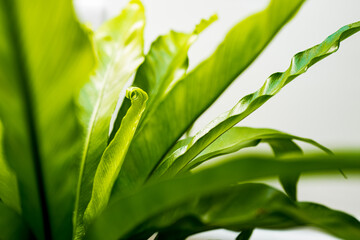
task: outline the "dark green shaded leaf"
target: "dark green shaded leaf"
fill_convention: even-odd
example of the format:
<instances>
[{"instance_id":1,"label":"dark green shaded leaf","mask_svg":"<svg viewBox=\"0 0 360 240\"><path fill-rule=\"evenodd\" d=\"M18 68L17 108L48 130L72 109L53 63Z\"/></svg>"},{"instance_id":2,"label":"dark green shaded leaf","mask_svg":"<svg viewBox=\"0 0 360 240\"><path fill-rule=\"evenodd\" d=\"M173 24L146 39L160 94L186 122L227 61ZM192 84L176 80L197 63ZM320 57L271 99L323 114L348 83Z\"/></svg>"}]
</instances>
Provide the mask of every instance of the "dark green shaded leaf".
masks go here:
<instances>
[{"instance_id":1,"label":"dark green shaded leaf","mask_svg":"<svg viewBox=\"0 0 360 240\"><path fill-rule=\"evenodd\" d=\"M4 204L10 207L14 210L19 214L21 213L21 209L18 189L17 180L15 173L10 169L4 157L3 152L3 140L2 142L3 134L2 124L0 120L0 201L4 202Z\"/></svg>"},{"instance_id":2,"label":"dark green shaded leaf","mask_svg":"<svg viewBox=\"0 0 360 240\"><path fill-rule=\"evenodd\" d=\"M255 229L251 229L249 230L244 230L237 236L235 240L249 240L254 230Z\"/></svg>"},{"instance_id":3,"label":"dark green shaded leaf","mask_svg":"<svg viewBox=\"0 0 360 240\"><path fill-rule=\"evenodd\" d=\"M342 239L356 240L360 238L360 226L359 221L355 218L340 211L333 210L324 206L318 204L306 202L297 203L298 207L297 209L289 209L285 208L284 212L291 217L296 218L300 222L306 223L308 225L313 226L331 234Z\"/></svg>"},{"instance_id":4,"label":"dark green shaded leaf","mask_svg":"<svg viewBox=\"0 0 360 240\"><path fill-rule=\"evenodd\" d=\"M360 222L353 217L342 212L333 210L314 203L305 203L292 201L284 194L278 190L263 184L251 184L247 183L234 186L206 196L197 197L192 197L184 203L173 209L168 210L149 220L146 224L159 232L157 239L176 239L184 239L188 236L201 232L214 229L223 228L235 231L244 231L248 233L249 229L259 228L272 229L282 229L303 226L313 226L330 233L343 239L358 239L360 235ZM250 230L247 239L250 237L252 230Z\"/></svg>"},{"instance_id":5,"label":"dark green shaded leaf","mask_svg":"<svg viewBox=\"0 0 360 240\"><path fill-rule=\"evenodd\" d=\"M286 195L279 191L262 184L242 184L225 188L215 193L207 195L198 195L192 196L181 204L172 209L169 209L150 219L144 224L135 229L143 226L152 228L159 232L158 239L172 239L172 236L176 236L176 239L184 239L189 236L200 232L222 228L237 231L241 231L251 229L258 227L276 229L286 228L298 225L297 221L288 217L282 213L281 209L284 207L292 208L297 207Z\"/></svg>"},{"instance_id":6,"label":"dark green shaded leaf","mask_svg":"<svg viewBox=\"0 0 360 240\"><path fill-rule=\"evenodd\" d=\"M29 231L26 227L21 216L12 209L8 207L5 205L0 201L0 239L5 240L21 240L30 239L30 233Z\"/></svg>"},{"instance_id":7,"label":"dark green shaded leaf","mask_svg":"<svg viewBox=\"0 0 360 240\"><path fill-rule=\"evenodd\" d=\"M111 202L108 207L100 216L89 229L89 233L87 237L90 239L117 239L125 236L136 229L137 226L147 220L167 210L175 207L194 196L203 196L209 194L213 194L233 184L243 181L248 181L261 178L274 177L285 173L287 174L303 172L316 172L333 171L339 168L346 170L360 172L360 153L344 154L336 156L313 156L298 158L294 158L290 161L277 160L269 157L233 157L229 161L210 167L201 170L192 174L186 174L147 186L135 193L126 197L115 199Z\"/></svg>"}]
</instances>

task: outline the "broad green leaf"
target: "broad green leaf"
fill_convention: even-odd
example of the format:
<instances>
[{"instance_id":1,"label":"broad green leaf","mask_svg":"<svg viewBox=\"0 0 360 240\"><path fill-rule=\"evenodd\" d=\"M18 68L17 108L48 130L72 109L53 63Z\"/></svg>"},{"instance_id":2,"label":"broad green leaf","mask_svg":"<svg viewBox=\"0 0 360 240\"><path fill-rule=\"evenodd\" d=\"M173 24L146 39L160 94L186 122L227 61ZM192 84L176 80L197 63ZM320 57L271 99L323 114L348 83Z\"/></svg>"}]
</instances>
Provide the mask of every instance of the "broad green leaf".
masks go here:
<instances>
[{"instance_id":1,"label":"broad green leaf","mask_svg":"<svg viewBox=\"0 0 360 240\"><path fill-rule=\"evenodd\" d=\"M255 146L262 141L263 142L268 142L274 139L294 139L311 144L327 152L331 151L313 140L307 138L303 138L292 135L271 129L261 128L239 127L233 127L226 132L208 146L194 159L178 171L184 172L188 171L204 162L217 156L236 152L244 148ZM191 141L193 139L182 140L182 145L162 162L162 163L153 173L152 177L156 177L161 175L166 172L170 165L173 164L176 159L183 154L184 150Z\"/></svg>"},{"instance_id":2,"label":"broad green leaf","mask_svg":"<svg viewBox=\"0 0 360 240\"><path fill-rule=\"evenodd\" d=\"M278 93L281 89L295 78L306 71L311 66L322 59L337 51L341 41L354 34L360 30L360 21L343 27L336 32L325 39L322 43L297 54L292 59L289 68L284 72L273 73L265 82L262 87L255 92L244 97L230 110L222 114L211 122L194 136L190 143L182 149L182 153L172 165L167 170L164 175L169 177L175 175L179 169L183 168L189 161L195 157L204 149L221 135L261 106L274 95Z\"/></svg>"},{"instance_id":3,"label":"broad green leaf","mask_svg":"<svg viewBox=\"0 0 360 240\"><path fill-rule=\"evenodd\" d=\"M272 149L276 157L285 157L292 156L295 154L299 154L299 155L303 154L303 152L301 148L295 143L291 140L287 139L269 139L268 142ZM296 201L297 199L297 184L299 180L300 176L300 174L284 174L279 176L279 180L285 191L291 199ZM330 152L328 151L328 153L332 153Z\"/></svg>"},{"instance_id":4,"label":"broad green leaf","mask_svg":"<svg viewBox=\"0 0 360 240\"><path fill-rule=\"evenodd\" d=\"M5 204L10 207L14 210L19 214L21 213L21 209L18 189L17 180L15 173L10 169L4 157L3 152L3 129L1 121L0 122L0 203L1 201Z\"/></svg>"},{"instance_id":5,"label":"broad green leaf","mask_svg":"<svg viewBox=\"0 0 360 240\"><path fill-rule=\"evenodd\" d=\"M147 94L139 88L131 88L126 92L127 96L131 101L131 106L128 110L127 113L123 119L119 129L114 138L106 149L101 159L95 175L91 199L86 209L84 216L84 221L88 224L97 216L101 213L106 206L110 197L111 191L122 165L129 146L134 135L142 114L145 109L147 98Z\"/></svg>"},{"instance_id":6,"label":"broad green leaf","mask_svg":"<svg viewBox=\"0 0 360 240\"><path fill-rule=\"evenodd\" d=\"M98 164L104 151L108 144L110 121L118 100L121 91L131 76L136 70L143 60L143 34L145 22L145 17L144 8L139 0L132 0L118 16L103 24L93 35L94 48L97 55L98 65L89 83L82 89L79 101L81 106L79 115L86 130L80 170L74 215L74 229L80 230L80 227L85 209L90 200L93 181Z\"/></svg>"},{"instance_id":7,"label":"broad green leaf","mask_svg":"<svg viewBox=\"0 0 360 240\"><path fill-rule=\"evenodd\" d=\"M90 227L87 238L91 239L118 239L125 236L136 229L137 226L147 220L190 199L194 196L212 194L241 181L250 181L255 179L273 177L287 173L287 174L303 172L318 172L335 171L339 168L346 170L360 172L360 153L354 153L352 154L343 154L335 156L321 155L294 158L290 161L279 160L269 157L233 157L227 161L219 163L215 166L209 166L194 173L189 173L166 180L145 186L136 192L127 196L113 199L105 210L94 222Z\"/></svg>"},{"instance_id":8,"label":"broad green leaf","mask_svg":"<svg viewBox=\"0 0 360 240\"><path fill-rule=\"evenodd\" d=\"M322 205L308 202L301 202L297 204L298 208L293 209L289 209L285 208L284 211L287 215L298 220L300 222L306 223L311 226L321 229L341 239L360 239L360 226L359 221L355 218L340 211L333 210Z\"/></svg>"},{"instance_id":9,"label":"broad green leaf","mask_svg":"<svg viewBox=\"0 0 360 240\"><path fill-rule=\"evenodd\" d=\"M5 240L21 240L30 239L30 235L31 236L29 231L26 227L21 216L12 209L5 205L0 201L0 239Z\"/></svg>"},{"instance_id":10,"label":"broad green leaf","mask_svg":"<svg viewBox=\"0 0 360 240\"><path fill-rule=\"evenodd\" d=\"M235 231L246 231L254 228L277 229L281 229L304 226L313 226L343 239L356 239L360 237L360 222L353 217L344 213L326 208L320 205L312 203L300 203L292 201L283 193L273 188L263 184L241 184L207 196L197 197L193 197L187 202L172 210L167 211L156 218L149 221L149 224L159 230L159 240L172 239L185 239L186 237L199 232L220 228L224 228Z\"/></svg>"},{"instance_id":11,"label":"broad green leaf","mask_svg":"<svg viewBox=\"0 0 360 240\"><path fill-rule=\"evenodd\" d=\"M272 0L266 9L247 18L239 23L231 29L223 41L212 55L184 77L180 79L159 104L143 121L141 131L135 136L134 141L131 145L123 167L116 185L116 190L119 194L133 190L142 185L159 162L193 123L217 98L255 59L283 26L288 22L301 6L303 0L288 1L284 0Z\"/></svg>"},{"instance_id":12,"label":"broad green leaf","mask_svg":"<svg viewBox=\"0 0 360 240\"><path fill-rule=\"evenodd\" d=\"M262 184L251 184L247 183L225 188L214 193L205 195L199 194L190 197L185 201L172 209L169 209L148 220L135 229L142 228L146 231L148 229L159 233L156 239L162 240L169 239L185 239L189 236L201 232L221 228L237 231L241 231L251 229L258 227L276 229L297 226L297 222L283 214L281 209L286 206L290 208L295 207L295 204L284 194L277 190Z\"/></svg>"},{"instance_id":13,"label":"broad green leaf","mask_svg":"<svg viewBox=\"0 0 360 240\"><path fill-rule=\"evenodd\" d=\"M166 35L158 37L152 44L149 52L146 56L144 62L137 71L133 85L142 89L149 94L149 102L147 103L147 107L143 115L142 119L144 119L150 110L155 108L162 100L180 78L184 76L188 67L188 59L187 54L190 47L204 29L217 19L217 15L213 15L209 20L202 20L195 28L193 32L189 33L182 33L171 31ZM122 118L130 105L129 100L125 99L117 116L112 133L113 136L119 127ZM141 127L141 120L138 126Z\"/></svg>"},{"instance_id":14,"label":"broad green leaf","mask_svg":"<svg viewBox=\"0 0 360 240\"><path fill-rule=\"evenodd\" d=\"M4 155L9 165L17 175L21 203L22 215L34 233L37 239L70 239L72 231L71 219L74 201L73 190L76 186L77 164L81 150L81 129L76 117L73 99L79 92L80 87L85 83L94 64L94 58L91 45L87 35L80 26L74 14L72 1L68 0L57 1L35 0L31 1L23 0L1 0L0 8L0 116L4 129Z\"/></svg>"}]
</instances>

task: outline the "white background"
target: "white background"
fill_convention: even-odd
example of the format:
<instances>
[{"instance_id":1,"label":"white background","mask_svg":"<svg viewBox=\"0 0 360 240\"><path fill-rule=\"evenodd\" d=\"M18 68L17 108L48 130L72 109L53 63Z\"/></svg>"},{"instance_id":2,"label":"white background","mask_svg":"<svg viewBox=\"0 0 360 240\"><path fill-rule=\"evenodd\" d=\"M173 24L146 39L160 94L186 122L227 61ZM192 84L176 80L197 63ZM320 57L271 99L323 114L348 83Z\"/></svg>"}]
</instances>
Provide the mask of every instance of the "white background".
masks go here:
<instances>
[{"instance_id":1,"label":"white background","mask_svg":"<svg viewBox=\"0 0 360 240\"><path fill-rule=\"evenodd\" d=\"M312 67L304 74L296 79L266 104L240 124L244 126L263 127L270 127L304 137L309 137L336 151L346 149L360 149L360 32L358 34L342 42L339 51ZM296 53L319 43L342 26L360 20L360 0L308 0L293 20L285 26L255 62L239 77L195 125L195 131L221 113L231 108L243 96L258 89L270 74L284 70L288 67L291 57ZM160 34L165 34L171 29L182 31L191 31L201 18L207 18L214 13L218 14L219 20L202 33L198 40L189 51L190 69L212 53L217 44L221 42L226 32L238 21L256 11L265 7L268 1L256 0L142 0L146 8L147 23L145 33L145 47L147 51L152 41ZM299 200L309 200L324 203L331 207L339 209L360 216L360 179L352 175L346 180L339 176L333 176L329 178L304 178L299 185ZM122 6L128 1L120 0L97 1L93 0L76 0L75 5L81 20L93 23L94 28L99 26L101 22L119 13Z\"/></svg>"}]
</instances>

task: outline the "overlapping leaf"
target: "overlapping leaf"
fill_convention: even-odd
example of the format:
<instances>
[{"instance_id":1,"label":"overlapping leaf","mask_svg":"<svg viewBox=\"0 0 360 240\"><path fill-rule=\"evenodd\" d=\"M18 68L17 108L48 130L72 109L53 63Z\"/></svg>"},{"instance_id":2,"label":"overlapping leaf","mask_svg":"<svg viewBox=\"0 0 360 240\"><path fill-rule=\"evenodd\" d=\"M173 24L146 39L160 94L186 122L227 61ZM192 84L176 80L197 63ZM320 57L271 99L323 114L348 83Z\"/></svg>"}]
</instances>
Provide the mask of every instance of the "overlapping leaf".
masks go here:
<instances>
[{"instance_id":1,"label":"overlapping leaf","mask_svg":"<svg viewBox=\"0 0 360 240\"><path fill-rule=\"evenodd\" d=\"M283 214L281 210L284 207L295 208L295 203L290 200L282 193L272 188L262 184L242 184L231 187L227 187L214 194L202 196L196 195L191 197L186 201L174 208L169 209L141 224L135 231L144 234L146 231L159 233L156 239L184 239L193 234L219 228L224 228L236 231L241 231L259 227L275 229L296 226L297 222Z\"/></svg>"},{"instance_id":2,"label":"overlapping leaf","mask_svg":"<svg viewBox=\"0 0 360 240\"><path fill-rule=\"evenodd\" d=\"M157 106L176 83L176 82L184 76L188 67L188 60L187 53L190 47L197 38L199 34L218 18L215 14L208 20L202 20L191 33L183 33L171 31L166 35L158 37L152 44L149 53L146 55L144 63L138 68L133 85L142 89L149 94L149 102L147 103L147 107L143 115L142 119L145 119L148 112L157 107ZM113 136L119 127L121 120L130 104L128 99L123 102L123 103L116 119L112 133Z\"/></svg>"},{"instance_id":3,"label":"overlapping leaf","mask_svg":"<svg viewBox=\"0 0 360 240\"><path fill-rule=\"evenodd\" d=\"M102 154L107 146L111 117L114 111L121 91L131 76L136 70L143 60L143 33L145 22L144 8L139 0L131 0L121 14L105 23L93 34L93 38L95 50L98 57L98 65L94 74L91 78L91 80L82 90L80 97L80 116L86 129L79 181L78 185L74 218L74 225L77 231L81 231L82 220L85 209L90 200L94 176Z\"/></svg>"},{"instance_id":4,"label":"overlapping leaf","mask_svg":"<svg viewBox=\"0 0 360 240\"><path fill-rule=\"evenodd\" d=\"M287 139L270 139L268 142L272 149L276 157L285 157L292 156L295 154L299 155L303 154L303 152L301 148L295 143L291 140ZM279 179L281 184L285 191L292 200L297 200L297 184L300 178L300 174L299 173L297 174L283 174L279 176ZM330 155L332 153L327 150L327 151Z\"/></svg>"},{"instance_id":5,"label":"overlapping leaf","mask_svg":"<svg viewBox=\"0 0 360 240\"><path fill-rule=\"evenodd\" d=\"M54 1L37 0L31 1L24 0L10 1L0 1L0 86L0 117L4 127L4 153L6 160L17 176L23 217L34 233L37 239L70 239L72 231L71 218L74 203L73 192L76 182L77 170L74 166L79 158L81 133L74 109L73 99L87 79L94 63L92 48L87 36L77 21L73 11L72 0Z\"/></svg>"},{"instance_id":6,"label":"overlapping leaf","mask_svg":"<svg viewBox=\"0 0 360 240\"><path fill-rule=\"evenodd\" d=\"M170 210L157 218L149 220L149 225L160 231L156 239L160 240L171 239L184 239L193 234L204 231L220 228L224 228L235 231L245 231L256 228L275 229L280 229L310 225L332 234L343 239L357 239L360 235L360 224L358 220L344 213L332 210L318 204L312 203L300 203L291 201L285 194L271 187L261 184L241 184L210 195L199 198L195 197L190 201L175 209Z\"/></svg>"},{"instance_id":7,"label":"overlapping leaf","mask_svg":"<svg viewBox=\"0 0 360 240\"><path fill-rule=\"evenodd\" d=\"M320 44L297 54L293 57L289 68L284 72L279 72L271 75L260 89L255 92L244 97L230 110L224 113L210 123L195 135L188 145L183 148L178 154L176 161L166 170L165 175L169 177L174 175L205 148L233 126L242 120L262 105L269 99L280 91L281 89L295 78L306 71L311 66L322 59L337 51L341 41L354 34L360 30L360 21L343 27L327 38Z\"/></svg>"},{"instance_id":8,"label":"overlapping leaf","mask_svg":"<svg viewBox=\"0 0 360 240\"><path fill-rule=\"evenodd\" d=\"M122 165L129 146L134 135L142 114L145 109L145 105L148 97L145 92L138 88L132 88L127 91L127 98L131 100L131 105L122 121L121 125L114 138L106 149L103 155L96 171L93 187L91 199L86 209L84 216L85 223L89 224L93 219L101 213L106 206L109 200L112 188L114 184Z\"/></svg>"},{"instance_id":9,"label":"overlapping leaf","mask_svg":"<svg viewBox=\"0 0 360 240\"><path fill-rule=\"evenodd\" d=\"M8 240L20 240L31 239L31 236L29 231L26 227L21 216L12 209L5 205L0 201L0 229L1 239Z\"/></svg>"},{"instance_id":10,"label":"overlapping leaf","mask_svg":"<svg viewBox=\"0 0 360 240\"><path fill-rule=\"evenodd\" d=\"M273 0L266 9L245 19L232 28L223 41L212 55L177 83L162 100L159 104L143 121L141 131L135 136L134 141L130 148L117 182L117 193L126 192L138 187L142 184L156 165L166 154L191 125L217 98L233 80L249 66L282 27L297 11L303 2L302 0L291 1L279 0Z\"/></svg>"},{"instance_id":11,"label":"overlapping leaf","mask_svg":"<svg viewBox=\"0 0 360 240\"><path fill-rule=\"evenodd\" d=\"M135 193L123 198L114 199L103 213L94 223L90 228L88 239L119 239L136 230L139 225L150 218L181 205L183 203L190 200L194 196L203 196L211 194L215 194L225 188L242 181L247 181L255 179L294 173L305 172L335 171L339 168L344 168L342 169L360 172L360 154L357 153L334 156L312 156L300 158L294 158L290 161L277 160L269 157L234 157L230 160L218 165L215 167L209 167L193 174L187 174L170 179L147 186ZM343 224L347 224L344 220Z\"/></svg>"},{"instance_id":12,"label":"overlapping leaf","mask_svg":"<svg viewBox=\"0 0 360 240\"><path fill-rule=\"evenodd\" d=\"M18 188L17 181L15 173L10 169L6 161L5 160L3 153L3 143L2 139L3 135L2 123L0 121L0 202L2 202L20 214L21 213L21 209Z\"/></svg>"},{"instance_id":13,"label":"overlapping leaf","mask_svg":"<svg viewBox=\"0 0 360 240\"><path fill-rule=\"evenodd\" d=\"M244 148L255 146L261 142L268 142L277 139L294 139L311 144L327 152L331 152L327 148L310 139L299 137L271 129L242 127L233 127L205 148L200 154L181 169L178 170L184 173L206 161L217 156L236 152ZM177 158L183 151L184 148L191 142L192 138L182 140L182 145L163 161L161 165L155 170L152 176L153 177L161 176Z\"/></svg>"}]
</instances>

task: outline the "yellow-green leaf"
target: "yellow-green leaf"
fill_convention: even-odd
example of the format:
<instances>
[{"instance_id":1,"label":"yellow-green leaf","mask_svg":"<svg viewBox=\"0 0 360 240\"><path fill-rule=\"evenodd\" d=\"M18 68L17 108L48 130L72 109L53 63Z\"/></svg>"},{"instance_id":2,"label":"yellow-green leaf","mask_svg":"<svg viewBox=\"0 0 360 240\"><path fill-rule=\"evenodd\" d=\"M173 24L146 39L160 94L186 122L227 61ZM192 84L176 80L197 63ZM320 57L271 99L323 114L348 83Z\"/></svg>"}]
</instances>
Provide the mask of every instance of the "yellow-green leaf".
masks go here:
<instances>
[{"instance_id":1,"label":"yellow-green leaf","mask_svg":"<svg viewBox=\"0 0 360 240\"><path fill-rule=\"evenodd\" d=\"M253 61L262 51L282 27L288 22L301 6L303 0L290 1L284 0L272 0L267 8L245 19L232 28L214 53L207 59L175 84L169 92L144 120L139 133L135 135L117 182L115 192L119 194L136 189L142 185L159 162L193 123L217 98Z\"/></svg>"},{"instance_id":2,"label":"yellow-green leaf","mask_svg":"<svg viewBox=\"0 0 360 240\"><path fill-rule=\"evenodd\" d=\"M114 184L122 165L129 146L134 135L142 114L145 109L146 102L148 98L145 92L138 88L130 88L127 92L127 98L129 98L131 102L131 106L128 110L122 121L121 125L114 138L104 152L95 174L94 182L90 201L85 211L84 218L85 223L88 224L97 216L102 212L107 205Z\"/></svg>"},{"instance_id":3,"label":"yellow-green leaf","mask_svg":"<svg viewBox=\"0 0 360 240\"><path fill-rule=\"evenodd\" d=\"M140 0L131 0L128 4L118 16L106 22L97 30L93 34L93 38L94 46L97 57L97 66L95 72L90 80L81 91L80 98L79 114L85 129L85 137L80 169L73 222L74 222L74 232L80 231L84 212L90 200L94 176L101 157L108 143L110 124L111 117L115 109L120 93L129 79L143 61L143 34L145 23L145 17L144 8Z\"/></svg>"},{"instance_id":4,"label":"yellow-green leaf","mask_svg":"<svg viewBox=\"0 0 360 240\"><path fill-rule=\"evenodd\" d=\"M265 82L262 87L255 92L244 97L230 110L222 114L211 122L196 134L192 139L189 144L183 147L181 155L179 155L177 159L167 170L164 175L168 176L172 176L177 173L177 171L186 165L189 161L195 157L205 148L225 132L249 115L261 106L268 100L275 95L285 86L298 76L307 71L307 69L317 62L333 53L337 51L340 45L340 42L359 31L360 31L360 22L356 22L345 26L341 28L336 32L325 39L322 43L297 54L292 58L291 63L287 70L284 72L278 72L271 75Z\"/></svg>"}]
</instances>

